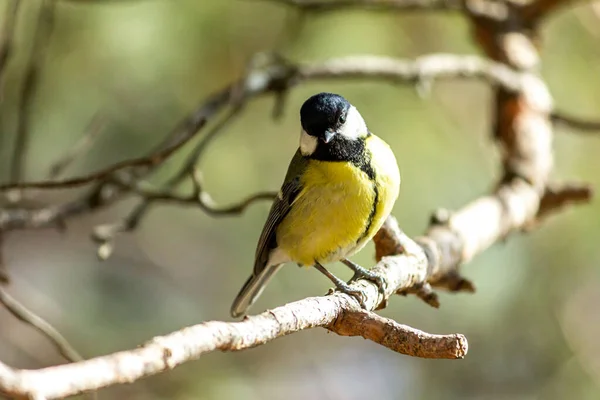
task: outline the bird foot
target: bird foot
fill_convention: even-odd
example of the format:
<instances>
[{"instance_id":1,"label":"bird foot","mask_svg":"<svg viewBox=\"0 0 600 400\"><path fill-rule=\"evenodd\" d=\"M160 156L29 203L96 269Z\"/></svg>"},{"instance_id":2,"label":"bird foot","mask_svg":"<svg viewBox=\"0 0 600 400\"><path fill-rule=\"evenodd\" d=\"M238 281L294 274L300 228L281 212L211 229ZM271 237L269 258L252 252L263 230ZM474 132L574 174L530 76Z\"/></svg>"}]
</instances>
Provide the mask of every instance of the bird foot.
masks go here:
<instances>
[{"instance_id":1,"label":"bird foot","mask_svg":"<svg viewBox=\"0 0 600 400\"><path fill-rule=\"evenodd\" d=\"M351 261L347 260L343 260L343 263L353 270L354 274L349 282L352 282L362 278L370 281L374 283L378 288L379 294L385 294L387 287L386 281L378 274L370 270L368 270Z\"/></svg>"},{"instance_id":2,"label":"bird foot","mask_svg":"<svg viewBox=\"0 0 600 400\"><path fill-rule=\"evenodd\" d=\"M366 302L365 304L366 294L362 290L351 288L349 285L342 281L336 283L336 287L339 291L355 298L363 309L367 309Z\"/></svg>"}]
</instances>

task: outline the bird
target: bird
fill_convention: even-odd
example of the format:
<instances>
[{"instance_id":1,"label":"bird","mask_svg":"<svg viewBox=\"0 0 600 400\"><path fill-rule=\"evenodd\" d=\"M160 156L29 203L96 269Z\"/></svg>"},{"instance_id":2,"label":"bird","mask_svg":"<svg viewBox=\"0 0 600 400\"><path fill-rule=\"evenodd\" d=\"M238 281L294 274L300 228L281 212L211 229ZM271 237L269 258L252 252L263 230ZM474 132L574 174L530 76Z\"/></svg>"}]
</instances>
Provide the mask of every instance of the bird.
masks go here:
<instances>
[{"instance_id":1,"label":"bird","mask_svg":"<svg viewBox=\"0 0 600 400\"><path fill-rule=\"evenodd\" d=\"M380 291L385 290L383 279L375 273L349 260L373 238L391 212L399 194L400 182L400 173L394 153L387 143L370 131L357 108L340 95L324 92L309 97L300 108L301 131L299 145L289 165L283 184L272 205L257 245L253 270L232 304L231 315L235 318L245 315L275 273L286 263L295 263L299 266L314 267L330 279L339 291L354 296L364 308L363 293L351 288L349 284L332 274L322 265L340 261L355 272L352 279L364 278L374 282Z\"/></svg>"}]
</instances>

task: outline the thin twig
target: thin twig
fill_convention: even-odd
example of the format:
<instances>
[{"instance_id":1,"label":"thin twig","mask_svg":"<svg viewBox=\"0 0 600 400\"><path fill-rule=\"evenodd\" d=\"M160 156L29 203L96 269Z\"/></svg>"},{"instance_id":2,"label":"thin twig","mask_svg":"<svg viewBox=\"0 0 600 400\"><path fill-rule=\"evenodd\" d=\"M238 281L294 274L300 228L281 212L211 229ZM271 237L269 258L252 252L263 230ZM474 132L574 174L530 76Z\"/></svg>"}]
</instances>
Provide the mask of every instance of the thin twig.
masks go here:
<instances>
[{"instance_id":1,"label":"thin twig","mask_svg":"<svg viewBox=\"0 0 600 400\"><path fill-rule=\"evenodd\" d=\"M258 0L261 1L266 1L278 4L293 6L305 11L312 11L321 13L349 9L354 9L385 12L390 11L460 11L470 16L484 19L496 22L502 22L506 20L509 12L507 4L501 2L485 0L476 1L468 0Z\"/></svg>"},{"instance_id":2,"label":"thin twig","mask_svg":"<svg viewBox=\"0 0 600 400\"><path fill-rule=\"evenodd\" d=\"M435 10L462 10L464 2L460 0L258 0L269 2L294 6L304 10L324 12L322 11L334 11L351 8L363 10L384 11L400 10L404 11L415 10L424 10L428 11Z\"/></svg>"},{"instance_id":3,"label":"thin twig","mask_svg":"<svg viewBox=\"0 0 600 400\"><path fill-rule=\"evenodd\" d=\"M465 78L482 79L503 87L512 92L519 92L532 85L540 86L539 79L531 75L524 75L511 69L500 63L491 62L476 56L462 56L447 54L437 54L420 57L414 60L406 60L375 56L359 56L345 57L296 66L283 62L275 62L267 67L252 72L248 78L243 80L243 91L239 101L244 102L261 94L272 92L279 92L306 80L362 78L380 79L400 83L408 83L446 79ZM187 143L207 121L231 101L231 97L240 86L239 81L220 91L206 102L201 112L190 117L186 125L191 123L192 127L185 126L174 145L149 156L121 162L89 175L60 180L1 184L0 190L33 188L44 189L69 188L105 179L117 172L137 166L155 166L163 162L178 149Z\"/></svg>"},{"instance_id":4,"label":"thin twig","mask_svg":"<svg viewBox=\"0 0 600 400\"><path fill-rule=\"evenodd\" d=\"M523 5L520 11L520 16L523 20L523 22L529 25L534 25L539 24L539 22L546 19L549 15L557 10L574 4L577 0L534 0Z\"/></svg>"},{"instance_id":5,"label":"thin twig","mask_svg":"<svg viewBox=\"0 0 600 400\"><path fill-rule=\"evenodd\" d=\"M9 281L8 273L6 269L6 266L4 258L4 247L3 249L4 243L4 235L2 231L0 229L0 285L2 285L8 283Z\"/></svg>"},{"instance_id":6,"label":"thin twig","mask_svg":"<svg viewBox=\"0 0 600 400\"><path fill-rule=\"evenodd\" d=\"M136 171L140 169L145 171L149 168L155 167L161 164L188 142L205 126L209 119L217 113L228 102L229 90L223 90L208 98L198 109L179 124L168 136L168 140L154 152L147 156L131 159L116 163L106 168L88 175L60 180L48 180L32 182L0 184L0 192L12 189L47 189L70 188L88 184L92 182L105 181L114 174L126 170L134 170L133 176L140 174Z\"/></svg>"},{"instance_id":7,"label":"thin twig","mask_svg":"<svg viewBox=\"0 0 600 400\"><path fill-rule=\"evenodd\" d=\"M13 183L0 185L0 191L15 189L53 189L75 187L87 184L95 181L104 180L114 173L128 168L139 167L152 167L160 164L168 158L191 139L197 132L196 131L188 137L184 138L174 145L158 152L148 157L144 157L123 161L115 164L105 169L88 175L60 180L17 183ZM200 127L204 125L204 121L201 122Z\"/></svg>"},{"instance_id":8,"label":"thin twig","mask_svg":"<svg viewBox=\"0 0 600 400\"><path fill-rule=\"evenodd\" d=\"M86 154L91 148L95 141L101 133L105 122L104 118L99 115L101 114L96 114L92 119L86 128L82 136L75 142L73 146L66 151L59 159L52 164L49 170L48 179L52 180L63 174L66 169L70 166L72 162Z\"/></svg>"},{"instance_id":9,"label":"thin twig","mask_svg":"<svg viewBox=\"0 0 600 400\"><path fill-rule=\"evenodd\" d=\"M5 288L0 285L0 303L14 316L20 320L36 329L52 343L58 351L67 361L74 362L82 361L84 359L53 326L30 310L6 292Z\"/></svg>"},{"instance_id":10,"label":"thin twig","mask_svg":"<svg viewBox=\"0 0 600 400\"><path fill-rule=\"evenodd\" d=\"M30 133L29 123L30 115L30 111L37 86L40 67L44 59L53 28L54 22L54 16L55 0L43 0L39 11L38 20L36 24L32 47L24 74L24 80L21 89L21 93L19 103L17 110L17 123L15 141L10 169L10 179L14 182L20 182L24 173L24 163L28 148ZM20 193L14 192L14 194L8 197L14 201L20 199Z\"/></svg>"},{"instance_id":11,"label":"thin twig","mask_svg":"<svg viewBox=\"0 0 600 400\"><path fill-rule=\"evenodd\" d=\"M122 190L127 193L131 192L141 196L142 200L123 218L116 222L100 225L95 228L92 234L92 239L98 243L97 255L100 260L105 260L113 254L115 247L115 241L118 235L130 232L138 228L141 221L149 211L155 202L173 202L181 204L196 204L209 213L214 208L213 214L226 215L229 208L231 214L235 214L235 206L220 209L210 202L210 197L206 192L198 191L199 187L195 179L195 167L200 161L201 157L211 140L229 124L239 114L241 106L233 106L229 113L216 124L206 133L188 156L179 171L164 184L163 192L153 192L142 189L143 184L139 180L134 180L130 183L125 183L117 179L111 181ZM175 189L188 177L192 177L196 192L190 196L180 196L175 193ZM255 200L247 199L248 205ZM259 195L257 201L266 197Z\"/></svg>"},{"instance_id":12,"label":"thin twig","mask_svg":"<svg viewBox=\"0 0 600 400\"><path fill-rule=\"evenodd\" d=\"M203 190L197 194L193 194L189 196L181 196L168 192L155 192L148 190L139 188L131 190L151 202L158 202L171 203L179 205L185 205L198 206L206 213L213 216L234 216L243 213L247 207L257 201L268 200L272 200L276 197L276 192L268 191L256 193L247 197L242 200L231 205L225 206L217 205L208 193Z\"/></svg>"},{"instance_id":13,"label":"thin twig","mask_svg":"<svg viewBox=\"0 0 600 400\"><path fill-rule=\"evenodd\" d=\"M21 4L21 0L10 0L6 6L7 8L5 13L4 24L0 36L0 103L2 103L4 96L4 88L6 68L12 52L13 46L13 41L15 30L16 22L19 10Z\"/></svg>"},{"instance_id":14,"label":"thin twig","mask_svg":"<svg viewBox=\"0 0 600 400\"><path fill-rule=\"evenodd\" d=\"M600 121L581 118L566 114L562 112L554 111L551 116L553 122L581 131L584 133L597 134L600 129Z\"/></svg>"}]
</instances>

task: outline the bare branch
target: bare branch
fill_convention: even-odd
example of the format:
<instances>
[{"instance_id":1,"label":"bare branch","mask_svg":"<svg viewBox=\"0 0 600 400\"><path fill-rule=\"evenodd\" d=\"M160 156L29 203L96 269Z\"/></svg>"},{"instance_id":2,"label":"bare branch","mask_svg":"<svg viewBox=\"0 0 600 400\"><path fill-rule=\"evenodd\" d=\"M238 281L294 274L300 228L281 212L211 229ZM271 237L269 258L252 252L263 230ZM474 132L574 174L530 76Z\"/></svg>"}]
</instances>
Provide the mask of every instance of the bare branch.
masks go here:
<instances>
[{"instance_id":1,"label":"bare branch","mask_svg":"<svg viewBox=\"0 0 600 400\"><path fill-rule=\"evenodd\" d=\"M577 117L565 114L565 113L554 111L551 116L553 122L559 124L581 131L583 133L596 134L595 130L596 131L600 131L600 121L596 120L591 120Z\"/></svg>"},{"instance_id":2,"label":"bare branch","mask_svg":"<svg viewBox=\"0 0 600 400\"><path fill-rule=\"evenodd\" d=\"M6 70L6 67L10 58L12 50L14 33L21 0L10 0L6 6L7 8L5 13L4 24L0 36L0 104L4 98L4 86Z\"/></svg>"},{"instance_id":3,"label":"bare branch","mask_svg":"<svg viewBox=\"0 0 600 400\"><path fill-rule=\"evenodd\" d=\"M71 395L120 383L126 383L167 370L214 350L237 351L261 345L282 336L305 329L321 326L345 336L362 336L401 353L422 357L463 358L467 348L466 339L461 335L434 336L405 327L362 310L354 298L338 292L328 296L309 298L285 305L239 322L229 323L213 321L193 326L153 340L140 348L72 364L33 371L15 370L0 364L0 388L12 395L39 395L49 399ZM397 291L409 290L429 282L443 282L445 277L458 275L458 266L486 248L498 239L522 227L528 219L522 217L533 210L523 209L530 197L536 195L527 183L517 180L503 186L493 195L480 198L450 216L444 223L432 225L426 236L417 239L419 245L406 236L399 228L395 219L390 217L375 238L377 258L381 261L372 269L384 279L386 290L382 295L372 282L360 279L352 283L352 287L363 291L366 295L365 304L369 310L375 309ZM459 291L461 287L447 287Z\"/></svg>"},{"instance_id":4,"label":"bare branch","mask_svg":"<svg viewBox=\"0 0 600 400\"><path fill-rule=\"evenodd\" d=\"M4 235L2 231L0 229L0 286L9 282L9 279L8 274L6 270L6 265L5 265L3 248L4 242Z\"/></svg>"},{"instance_id":5,"label":"bare branch","mask_svg":"<svg viewBox=\"0 0 600 400\"><path fill-rule=\"evenodd\" d=\"M39 13L38 20L35 26L35 31L31 51L24 74L24 80L21 89L21 95L17 111L17 121L15 145L13 150L10 171L10 178L13 182L17 182L21 181L24 171L24 163L27 152L30 134L29 123L30 109L37 85L39 70L44 59L49 40L53 29L54 17L55 0L43 0ZM7 197L12 201L17 202L20 198L20 192L16 191Z\"/></svg>"},{"instance_id":6,"label":"bare branch","mask_svg":"<svg viewBox=\"0 0 600 400\"><path fill-rule=\"evenodd\" d=\"M113 174L128 168L139 167L151 167L159 165L167 159L181 147L187 143L198 132L195 131L189 135L183 138L178 142L172 146L146 157L137 158L117 163L107 168L89 175L53 181L43 181L5 184L0 186L1 191L13 189L53 189L74 187L87 184L94 181L105 180ZM201 127L206 123L203 119L199 125Z\"/></svg>"},{"instance_id":7,"label":"bare branch","mask_svg":"<svg viewBox=\"0 0 600 400\"><path fill-rule=\"evenodd\" d=\"M265 67L252 71L248 77L225 88L207 100L204 105L184 122L183 126L175 131L181 131L175 143L149 156L121 162L89 175L62 180L16 183L16 182L0 185L0 190L33 188L42 189L52 189L73 187L108 178L117 172L134 167L146 167L159 165L185 144L223 107L232 102L232 96L236 94L235 104L240 104L260 94L284 90L306 80L340 78L367 78L388 80L399 83L411 83L425 80L432 81L437 79L472 78L486 80L507 90L516 92L524 90L526 86L538 85L538 79L531 75L523 75L499 63L490 62L476 56L461 56L445 54L420 57L415 60L400 60L386 57L370 56L345 57L317 63L294 66L277 58ZM225 119L223 123L227 123L231 119Z\"/></svg>"},{"instance_id":8,"label":"bare branch","mask_svg":"<svg viewBox=\"0 0 600 400\"><path fill-rule=\"evenodd\" d=\"M179 205L187 205L198 206L206 213L213 216L234 216L242 213L252 204L257 201L266 200L272 200L276 197L276 192L268 191L255 193L234 204L226 206L221 206L216 204L209 194L202 189L200 191L189 196L179 196L172 193L164 192L156 192L140 189L134 189L133 192L144 197L147 201L155 202L173 203Z\"/></svg>"},{"instance_id":9,"label":"bare branch","mask_svg":"<svg viewBox=\"0 0 600 400\"><path fill-rule=\"evenodd\" d=\"M81 361L84 359L79 354L59 332L51 325L46 321L27 308L6 292L4 287L0 284L0 303L14 316L23 322L31 326L37 330L51 342L62 356L68 361L73 362ZM3 390L0 384L0 392Z\"/></svg>"},{"instance_id":10,"label":"bare branch","mask_svg":"<svg viewBox=\"0 0 600 400\"><path fill-rule=\"evenodd\" d=\"M48 176L49 179L54 179L63 174L66 168L70 166L72 162L86 154L90 149L102 131L105 120L98 114L96 114L89 123L82 136L75 142L73 146L66 151L60 158L51 165Z\"/></svg>"},{"instance_id":11,"label":"bare branch","mask_svg":"<svg viewBox=\"0 0 600 400\"><path fill-rule=\"evenodd\" d=\"M561 8L564 8L575 3L575 0L535 0L522 7L521 14L524 21L529 24L537 24L547 17L552 13Z\"/></svg>"},{"instance_id":12,"label":"bare branch","mask_svg":"<svg viewBox=\"0 0 600 400\"><path fill-rule=\"evenodd\" d=\"M101 245L98 252L101 259L108 257L114 249L114 240L118 234L133 230L148 211L152 202L174 202L200 205L206 212L218 215L235 213L244 208L244 204L222 209L210 203L208 194L204 192L194 198L175 195L172 190L193 173L198 162L210 141L237 116L246 102L258 95L271 92L280 93L305 80L340 78L361 78L382 79L400 83L407 83L464 77L487 80L512 92L526 91L531 92L542 86L535 77L518 73L499 63L490 62L475 56L463 56L440 54L421 57L414 60L400 60L386 57L368 56L345 57L295 66L273 55L257 56L255 61L244 77L211 96L173 130L164 144L148 156L119 163L87 176L55 181L46 181L0 185L0 190L15 188L61 188L96 182L96 187L80 198L66 204L35 209L24 208L0 209L0 230L5 230L48 227L62 227L66 218L103 207L117 200L124 194L138 191L144 198L124 220L101 226L100 230L103 235L94 235ZM229 113L206 134L194 149L177 174L167 183L162 191L152 191L142 190L139 180L140 175L159 165L193 138L204 125L226 105L231 105ZM435 298L421 290L419 296L435 305ZM257 199L263 199L269 196L262 192Z\"/></svg>"},{"instance_id":13,"label":"bare branch","mask_svg":"<svg viewBox=\"0 0 600 400\"><path fill-rule=\"evenodd\" d=\"M466 338L462 334L440 335L435 335L420 331L411 327L400 324L393 320L382 317L372 312L362 311L344 312L341 317L335 321L329 329L342 336L359 336L384 346L399 353L424 358L432 358L436 359L445 358L451 359L462 358L467 354L468 346Z\"/></svg>"},{"instance_id":14,"label":"bare branch","mask_svg":"<svg viewBox=\"0 0 600 400\"><path fill-rule=\"evenodd\" d=\"M437 10L456 11L461 11L468 15L498 22L505 21L508 15L508 9L507 4L500 2L484 0L368 0L262 0L275 3L293 6L305 11L325 12L336 11L347 9L355 9L375 11L433 11Z\"/></svg>"},{"instance_id":15,"label":"bare branch","mask_svg":"<svg viewBox=\"0 0 600 400\"><path fill-rule=\"evenodd\" d=\"M555 213L570 205L583 204L590 202L593 196L593 191L589 184L566 184L568 185L556 186L547 186L544 195L541 200L540 207L537 217L531 223L527 228L529 229L537 227L540 221L552 213Z\"/></svg>"},{"instance_id":16,"label":"bare branch","mask_svg":"<svg viewBox=\"0 0 600 400\"><path fill-rule=\"evenodd\" d=\"M213 204L209 194L202 189L200 171L196 167L201 157L211 140L219 134L237 115L241 109L241 103L238 102L223 119L213 126L195 147L175 175L167 181L162 192L156 191L152 192L142 188L143 183L137 180L127 183L114 179L113 183L126 193L131 192L142 196L142 201L133 208L126 217L119 221L98 226L94 230L92 237L99 245L97 253L100 260L105 260L112 255L115 247L115 240L119 234L131 232L137 228L154 203L159 202L170 202L190 205L194 204L199 205L206 212L223 215L228 213L227 208L221 210ZM175 188L190 176L194 185L194 193L189 196L180 196L175 193ZM240 214L251 202L267 197L259 193L256 199L250 198L237 205L229 208L229 213ZM236 208L241 208L237 213Z\"/></svg>"},{"instance_id":17,"label":"bare branch","mask_svg":"<svg viewBox=\"0 0 600 400\"><path fill-rule=\"evenodd\" d=\"M186 328L163 337L158 337L139 348L72 364L52 367L34 371L16 370L0 364L0 389L11 395L29 396L38 395L49 399L68 396L120 383L126 383L170 369L212 351L237 351L257 346L293 332L316 327L324 327L343 336L361 336L401 353L413 356L432 358L463 358L467 350L467 340L461 335L431 335L396 323L361 310L355 298L338 292L327 296L308 298L247 318L241 322L225 322L213 321ZM405 254L383 258L374 268L388 284L385 294L381 294L371 281L358 280L351 285L367 294L366 305L371 309L398 290L411 287L427 278L429 262L423 250L399 230L395 219L389 218L384 228L395 241L400 242ZM382 247L381 252L396 251L387 247L388 243L377 240L376 245Z\"/></svg>"},{"instance_id":18,"label":"bare branch","mask_svg":"<svg viewBox=\"0 0 600 400\"><path fill-rule=\"evenodd\" d=\"M413 10L462 10L464 2L460 0L261 0L281 4L294 6L304 10L315 11L335 11L345 9L354 9L380 11L387 11L400 10L404 11Z\"/></svg>"},{"instance_id":19,"label":"bare branch","mask_svg":"<svg viewBox=\"0 0 600 400\"><path fill-rule=\"evenodd\" d=\"M364 291L367 311L361 310L354 298L337 292L327 296L304 299L238 322L207 322L154 339L143 347L73 364L32 371L13 369L0 363L0 389L11 395L48 399L72 395L120 383L127 383L169 369L214 350L235 351L261 345L278 337L320 325L341 335L361 336L399 352L422 357L460 358L466 354L466 340L462 335L435 336L419 332L374 315L370 311L383 305L395 292L414 293L433 305L440 305L430 285L456 290L475 290L472 284L460 276L459 267L496 242L527 227L546 208L555 208L569 201L590 199L582 190L562 190L560 195L544 195L552 166L551 129L549 118L552 108L552 100L543 81L533 73L519 73L501 64L470 56L435 55L408 61L372 56L342 58L314 64L293 65L278 59L249 73L247 77L222 90L211 102L210 112L196 120L196 130L227 104L237 108L256 95L271 92L280 94L303 80L338 78L373 78L399 82L417 82L446 78L466 77L484 79L510 95L499 100L497 111L507 110L497 132L503 151L504 178L498 189L491 194L475 200L456 212L432 219L432 224L424 236L413 241L401 232L392 216L375 238L378 262L373 269L387 283L385 293L380 293L372 282L360 280L351 283L352 287ZM99 177L115 184L117 192L135 192L146 198L137 210L146 210L151 201L147 199L196 203L202 200L202 182L195 176L195 190L192 196L183 199L169 191L161 192L142 190L138 181L117 179L115 173L131 165L124 165ZM191 160L177 178L188 175L200 155ZM495 48L489 48L489 53L504 60L509 58ZM132 218L131 226L139 222L139 218ZM190 129L184 129L184 137L189 135ZM490 41L495 46L504 41ZM94 176L85 183L99 178Z\"/></svg>"},{"instance_id":20,"label":"bare branch","mask_svg":"<svg viewBox=\"0 0 600 400\"><path fill-rule=\"evenodd\" d=\"M162 191L144 189L140 181L128 179L125 183L114 176L111 181L123 191L140 195L144 199L123 220L99 226L95 231L93 237L99 243L98 254L100 259L105 259L112 254L116 237L121 233L130 232L137 227L150 208L150 203L165 202L181 204L197 205L210 215L235 215L245 209L246 205L258 199L270 199L270 193L261 193L231 207L219 208L213 204L209 194L202 189L201 176L196 166L211 140L238 116L246 102L263 91L273 91L277 93L305 80L340 78L361 78L382 79L405 83L426 81L431 82L436 79L463 77L483 79L517 92L532 86L537 89L540 85L535 77L522 75L500 64L490 63L476 56L460 56L440 54L421 57L414 60L400 60L391 58L371 56L359 56L339 58L317 63L294 66L279 58L267 56L263 58L257 56L243 78L239 81L223 89L220 93L228 93L230 111L204 135L178 171L166 184ZM174 189L190 176L195 177L194 182L197 193L182 196L175 193ZM434 294L428 293L426 285L418 290L418 296L434 306L437 301Z\"/></svg>"}]
</instances>

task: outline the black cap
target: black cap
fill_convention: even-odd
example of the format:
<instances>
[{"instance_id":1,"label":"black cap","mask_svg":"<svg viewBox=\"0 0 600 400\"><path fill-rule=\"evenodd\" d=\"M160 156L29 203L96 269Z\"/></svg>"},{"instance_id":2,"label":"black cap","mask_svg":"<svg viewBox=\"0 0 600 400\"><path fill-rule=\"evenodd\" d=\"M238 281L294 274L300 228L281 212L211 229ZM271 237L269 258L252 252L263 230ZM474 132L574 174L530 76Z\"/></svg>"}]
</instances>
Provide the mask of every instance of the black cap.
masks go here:
<instances>
[{"instance_id":1,"label":"black cap","mask_svg":"<svg viewBox=\"0 0 600 400\"><path fill-rule=\"evenodd\" d=\"M309 135L324 139L326 143L345 121L346 115L351 105L344 97L336 94L323 92L315 95L305 101L300 110L301 124L303 128Z\"/></svg>"}]
</instances>

